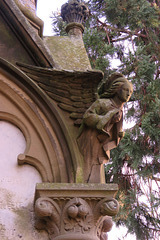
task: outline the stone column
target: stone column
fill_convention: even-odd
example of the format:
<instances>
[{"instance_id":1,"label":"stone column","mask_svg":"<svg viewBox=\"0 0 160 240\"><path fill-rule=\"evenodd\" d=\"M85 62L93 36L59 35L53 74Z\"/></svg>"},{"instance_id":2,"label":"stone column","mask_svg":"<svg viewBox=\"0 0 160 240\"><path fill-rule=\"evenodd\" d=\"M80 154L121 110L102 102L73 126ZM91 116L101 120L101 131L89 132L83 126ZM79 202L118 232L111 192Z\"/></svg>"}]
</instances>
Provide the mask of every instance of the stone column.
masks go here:
<instances>
[{"instance_id":1,"label":"stone column","mask_svg":"<svg viewBox=\"0 0 160 240\"><path fill-rule=\"evenodd\" d=\"M118 213L119 207L118 203L113 197L117 189L117 185L113 184L80 184L58 183L43 183L37 184L35 200L36 228L45 230L48 232L50 240L107 240L107 232L111 230L112 226L112 217Z\"/></svg>"}]
</instances>

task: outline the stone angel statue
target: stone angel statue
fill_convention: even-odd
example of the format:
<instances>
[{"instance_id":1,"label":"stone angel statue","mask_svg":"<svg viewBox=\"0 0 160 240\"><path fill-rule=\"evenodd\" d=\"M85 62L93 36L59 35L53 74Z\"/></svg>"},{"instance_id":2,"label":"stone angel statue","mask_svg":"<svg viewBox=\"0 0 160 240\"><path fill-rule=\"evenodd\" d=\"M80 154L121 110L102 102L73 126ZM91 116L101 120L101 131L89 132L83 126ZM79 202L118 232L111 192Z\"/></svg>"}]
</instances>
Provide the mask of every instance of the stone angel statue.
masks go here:
<instances>
[{"instance_id":1,"label":"stone angel statue","mask_svg":"<svg viewBox=\"0 0 160 240\"><path fill-rule=\"evenodd\" d=\"M84 158L84 174L86 182L98 182L105 183L104 168L103 164L108 162L110 158L110 150L118 146L119 142L125 134L122 129L123 117L123 107L124 103L128 101L131 96L133 91L133 87L131 83L120 73L114 73L109 77L107 82L104 88L104 93L100 94L98 99L88 108L83 117L83 121L78 139L77 139L80 150Z\"/></svg>"},{"instance_id":2,"label":"stone angel statue","mask_svg":"<svg viewBox=\"0 0 160 240\"><path fill-rule=\"evenodd\" d=\"M103 78L103 72L95 70L89 71L73 71L50 69L42 69L38 67L31 67L27 65L21 65L21 69L35 81L38 85L53 101L54 106L56 107L54 111L59 112L58 106L60 108L63 119L61 118L60 123L63 121L68 128L68 131L73 139L74 144L70 146L75 147L76 143L76 148L75 153L77 150L77 144L83 158L83 170L84 182L90 182L94 183L99 182L103 183L105 178L104 173L103 164L109 161L110 157L110 150L117 146L124 135L122 130L123 114L123 106L130 98L133 91L132 84L120 73L113 73L107 80L103 90L96 99L95 94L98 84ZM66 163L71 161L66 155ZM81 131L78 133L79 126Z\"/></svg>"}]
</instances>

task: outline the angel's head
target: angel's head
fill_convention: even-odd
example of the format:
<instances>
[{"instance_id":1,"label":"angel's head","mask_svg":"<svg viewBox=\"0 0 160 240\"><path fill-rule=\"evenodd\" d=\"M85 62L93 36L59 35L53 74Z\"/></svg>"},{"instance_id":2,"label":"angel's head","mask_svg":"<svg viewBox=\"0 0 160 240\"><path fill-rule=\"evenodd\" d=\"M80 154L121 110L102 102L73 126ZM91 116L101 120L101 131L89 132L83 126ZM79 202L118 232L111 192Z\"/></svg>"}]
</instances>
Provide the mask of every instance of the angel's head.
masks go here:
<instances>
[{"instance_id":1,"label":"angel's head","mask_svg":"<svg viewBox=\"0 0 160 240\"><path fill-rule=\"evenodd\" d=\"M108 80L104 86L104 90L103 94L100 95L100 98L112 98L116 96L123 102L127 102L130 98L133 92L133 88L132 83L128 81L129 80L125 78L123 74L119 73L113 73L108 79Z\"/></svg>"}]
</instances>

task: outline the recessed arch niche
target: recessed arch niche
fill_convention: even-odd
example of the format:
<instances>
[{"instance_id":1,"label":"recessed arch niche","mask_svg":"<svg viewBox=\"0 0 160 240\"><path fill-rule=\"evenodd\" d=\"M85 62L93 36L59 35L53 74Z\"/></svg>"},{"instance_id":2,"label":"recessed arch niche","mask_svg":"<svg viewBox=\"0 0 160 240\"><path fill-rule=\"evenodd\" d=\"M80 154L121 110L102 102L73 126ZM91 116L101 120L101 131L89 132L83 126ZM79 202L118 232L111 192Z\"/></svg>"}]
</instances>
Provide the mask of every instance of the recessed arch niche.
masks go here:
<instances>
[{"instance_id":1,"label":"recessed arch niche","mask_svg":"<svg viewBox=\"0 0 160 240\"><path fill-rule=\"evenodd\" d=\"M26 147L26 142L24 136L18 127L6 121L0 120L0 167L1 171L0 178L0 210L2 213L2 209L10 209L9 205L10 206L14 206L14 208L20 207L23 202L23 206L27 206L28 203L32 203L33 201L35 188L35 184L42 182L41 176L35 168L27 164L20 167L17 163L17 156L25 151Z\"/></svg>"},{"instance_id":2,"label":"recessed arch niche","mask_svg":"<svg viewBox=\"0 0 160 240\"><path fill-rule=\"evenodd\" d=\"M25 151L26 147L26 142L24 136L18 127L6 121L0 120L0 167L1 171L0 176L0 239L19 239L23 237L25 239L35 239L34 236L37 235L37 239L47 239L47 237L41 236L42 234L38 233L35 229L31 229L34 224L33 203L34 199L35 187L36 183L42 182L41 176L35 168L27 164L20 166L17 163L17 156Z\"/></svg>"},{"instance_id":3,"label":"recessed arch niche","mask_svg":"<svg viewBox=\"0 0 160 240\"><path fill-rule=\"evenodd\" d=\"M71 158L65 138L62 129L62 123L57 119L58 117L56 109L52 112L49 101L45 95L38 86L36 86L34 82L12 65L8 64L4 60L0 60L0 120L8 121L18 127L22 132L26 141L26 147L24 153L20 154L17 159L19 165L27 163L35 167L40 173L43 182L73 182L73 172Z\"/></svg>"}]
</instances>

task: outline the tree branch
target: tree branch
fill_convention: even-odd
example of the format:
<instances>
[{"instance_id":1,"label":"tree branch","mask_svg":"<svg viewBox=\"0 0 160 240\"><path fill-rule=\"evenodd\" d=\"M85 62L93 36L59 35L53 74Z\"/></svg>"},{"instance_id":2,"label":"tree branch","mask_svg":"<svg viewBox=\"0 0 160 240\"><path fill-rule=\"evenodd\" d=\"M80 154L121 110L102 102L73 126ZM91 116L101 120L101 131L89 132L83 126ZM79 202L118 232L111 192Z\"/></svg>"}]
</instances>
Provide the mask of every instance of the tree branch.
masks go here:
<instances>
[{"instance_id":1,"label":"tree branch","mask_svg":"<svg viewBox=\"0 0 160 240\"><path fill-rule=\"evenodd\" d=\"M122 33L126 33L131 36L135 35L136 36L148 39L147 35L140 33L139 33L136 31L132 31L125 29L121 29L114 27L111 26L103 22L97 18L98 23L99 23L104 27L108 29L110 29L116 32Z\"/></svg>"}]
</instances>

